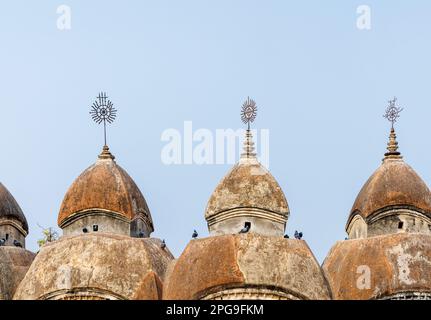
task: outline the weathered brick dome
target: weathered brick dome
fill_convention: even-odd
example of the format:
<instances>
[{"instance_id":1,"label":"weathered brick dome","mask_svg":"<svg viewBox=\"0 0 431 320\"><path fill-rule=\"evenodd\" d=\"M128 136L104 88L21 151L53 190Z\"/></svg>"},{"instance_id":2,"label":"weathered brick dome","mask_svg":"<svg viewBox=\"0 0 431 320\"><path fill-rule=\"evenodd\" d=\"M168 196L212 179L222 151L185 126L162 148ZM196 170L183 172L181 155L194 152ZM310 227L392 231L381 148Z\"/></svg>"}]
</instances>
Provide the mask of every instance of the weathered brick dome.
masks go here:
<instances>
[{"instance_id":1,"label":"weathered brick dome","mask_svg":"<svg viewBox=\"0 0 431 320\"><path fill-rule=\"evenodd\" d=\"M23 230L28 234L28 224L25 216L22 210L19 205L15 199L12 195L2 183L0 183L0 219L12 219L18 222Z\"/></svg>"},{"instance_id":2,"label":"weathered brick dome","mask_svg":"<svg viewBox=\"0 0 431 320\"><path fill-rule=\"evenodd\" d=\"M254 144L251 131L247 130L245 135L244 146L244 151L241 155L240 159L226 175L216 187L209 200L205 211L205 215L211 235L219 235L238 232L245 224L249 226L249 231L258 233L264 235L276 235L283 236L289 215L289 207L283 191L278 183L272 175L258 160L254 151Z\"/></svg>"},{"instance_id":3,"label":"weathered brick dome","mask_svg":"<svg viewBox=\"0 0 431 320\"><path fill-rule=\"evenodd\" d=\"M133 238L129 236L98 233L93 233L77 236L63 237L42 247L17 290L13 299L24 300L49 299L55 300L60 299L68 300L95 299L124 300L130 299L159 300L162 295L162 283L164 279L166 269L173 257L167 249L161 247L161 240L150 238Z\"/></svg>"},{"instance_id":4,"label":"weathered brick dome","mask_svg":"<svg viewBox=\"0 0 431 320\"><path fill-rule=\"evenodd\" d=\"M351 210L350 218L354 215L359 214L365 219L377 211L390 206L400 206L411 207L422 212L431 217L431 193L426 184L412 168L399 157L394 159L385 159L381 165L367 181L359 193Z\"/></svg>"},{"instance_id":5,"label":"weathered brick dome","mask_svg":"<svg viewBox=\"0 0 431 320\"><path fill-rule=\"evenodd\" d=\"M165 282L164 299L278 299L330 299L330 293L322 271L317 261L305 241L280 237L272 237L249 233L238 235L226 235L194 240L190 242L169 273Z\"/></svg>"},{"instance_id":6,"label":"weathered brick dome","mask_svg":"<svg viewBox=\"0 0 431 320\"><path fill-rule=\"evenodd\" d=\"M383 213L392 210L409 210L427 218L431 218L431 193L427 185L413 169L406 163L398 150L398 145L394 128L391 128L387 151L380 167L375 171L362 188L357 197L351 210L346 226L346 230L349 230L349 226L353 220L359 217L368 223Z\"/></svg>"},{"instance_id":7,"label":"weathered brick dome","mask_svg":"<svg viewBox=\"0 0 431 320\"><path fill-rule=\"evenodd\" d=\"M325 275L329 282L334 299L431 299L431 199L431 194L426 184L412 168L404 162L398 148L395 131L392 126L386 154L381 165L368 180L360 192L352 208L346 227L349 236L348 240L340 241L335 244L324 261L323 268Z\"/></svg>"},{"instance_id":8,"label":"weathered brick dome","mask_svg":"<svg viewBox=\"0 0 431 320\"><path fill-rule=\"evenodd\" d=\"M415 233L399 233L379 236L363 239L350 240L337 242L329 253L323 264L323 269L331 287L334 299L344 300L349 299L410 299L431 298L431 235Z\"/></svg>"},{"instance_id":9,"label":"weathered brick dome","mask_svg":"<svg viewBox=\"0 0 431 320\"><path fill-rule=\"evenodd\" d=\"M164 299L293 299L330 299L331 295L322 271L317 261L304 240L288 239L284 233L289 214L289 208L282 189L269 171L260 164L254 152L251 130L247 130L244 145L244 150L239 161L218 185L209 200L205 214L211 237L191 241L181 255L170 267L165 282Z\"/></svg>"},{"instance_id":10,"label":"weathered brick dome","mask_svg":"<svg viewBox=\"0 0 431 320\"><path fill-rule=\"evenodd\" d=\"M42 247L16 292L14 299L45 299L56 300L107 299L111 300L126 299L161 299L165 272L173 257L162 240L149 238L149 233L154 230L149 209L143 196L132 179L115 161L106 145L97 162L82 173L69 189L62 204L58 221L63 230L63 235L60 239L46 244ZM141 218L145 226L142 235L134 233L134 223Z\"/></svg>"},{"instance_id":11,"label":"weathered brick dome","mask_svg":"<svg viewBox=\"0 0 431 320\"><path fill-rule=\"evenodd\" d=\"M15 247L11 246L0 246L0 300L11 300L19 284L24 277L34 258L35 254L22 248Z\"/></svg>"},{"instance_id":12,"label":"weathered brick dome","mask_svg":"<svg viewBox=\"0 0 431 320\"><path fill-rule=\"evenodd\" d=\"M86 211L98 209L113 212L129 220L140 214L145 215L151 226L151 231L154 231L151 215L145 199L141 192L133 180L124 169L119 166L116 162L106 146L105 145L104 150L97 161L80 175L73 183L70 187L65 196L61 206L58 218L58 225L61 227L65 221L76 215Z\"/></svg>"},{"instance_id":13,"label":"weathered brick dome","mask_svg":"<svg viewBox=\"0 0 431 320\"><path fill-rule=\"evenodd\" d=\"M238 162L226 175L217 186L209 199L205 213L205 218L209 219L218 213L235 208L256 208L276 213L283 217L288 217L289 211L288 203L282 190L278 183L269 171L264 167L254 158L250 158L245 161Z\"/></svg>"},{"instance_id":14,"label":"weathered brick dome","mask_svg":"<svg viewBox=\"0 0 431 320\"><path fill-rule=\"evenodd\" d=\"M8 300L12 299L14 292L27 271L34 258L35 254L25 249L25 238L28 233L28 226L27 221L20 207L14 198L4 185L0 183L0 237L2 242L0 246L0 300Z\"/></svg>"}]
</instances>

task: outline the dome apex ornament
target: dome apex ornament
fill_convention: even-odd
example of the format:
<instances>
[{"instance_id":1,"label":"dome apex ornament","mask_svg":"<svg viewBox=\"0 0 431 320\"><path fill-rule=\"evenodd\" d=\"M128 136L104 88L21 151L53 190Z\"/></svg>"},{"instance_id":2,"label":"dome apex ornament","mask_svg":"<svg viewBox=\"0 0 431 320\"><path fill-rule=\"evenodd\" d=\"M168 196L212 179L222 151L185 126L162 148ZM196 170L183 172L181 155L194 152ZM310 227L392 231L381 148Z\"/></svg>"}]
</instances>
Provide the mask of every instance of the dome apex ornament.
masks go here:
<instances>
[{"instance_id":1,"label":"dome apex ornament","mask_svg":"<svg viewBox=\"0 0 431 320\"><path fill-rule=\"evenodd\" d=\"M397 99L395 96L393 99L388 101L389 104L386 110L384 115L383 115L387 120L391 122L392 129L393 127L394 129L394 124L400 116L401 111L403 111L403 108L397 107L396 101L397 103Z\"/></svg>"},{"instance_id":2,"label":"dome apex ornament","mask_svg":"<svg viewBox=\"0 0 431 320\"><path fill-rule=\"evenodd\" d=\"M395 96L393 100L389 100L389 104L384 115L387 120L391 122L391 131L389 137L389 141L387 145L387 149L388 151L385 155L385 159L391 158L400 159L402 158L400 153L398 150L398 143L396 139L396 135L394 127L394 124L400 116L401 111L403 111L403 108L398 107L396 103L397 99Z\"/></svg>"},{"instance_id":3,"label":"dome apex ornament","mask_svg":"<svg viewBox=\"0 0 431 320\"><path fill-rule=\"evenodd\" d=\"M246 101L243 104L241 112L241 118L242 122L248 125L248 130L250 130L250 123L254 122L255 119L257 114L257 107L255 101L251 99L248 97Z\"/></svg>"},{"instance_id":4,"label":"dome apex ornament","mask_svg":"<svg viewBox=\"0 0 431 320\"><path fill-rule=\"evenodd\" d=\"M91 107L90 113L93 119L97 124L101 124L103 121L104 129L104 146L107 146L106 129L106 125L107 123L111 124L115 120L117 111L114 107L112 102L108 98L105 92L100 92L96 100Z\"/></svg>"},{"instance_id":5,"label":"dome apex ornament","mask_svg":"<svg viewBox=\"0 0 431 320\"><path fill-rule=\"evenodd\" d=\"M105 144L101 153L98 157L100 159L108 159L115 160L115 156L109 151L109 147L106 145Z\"/></svg>"},{"instance_id":6,"label":"dome apex ornament","mask_svg":"<svg viewBox=\"0 0 431 320\"><path fill-rule=\"evenodd\" d=\"M254 146L253 137L252 133L250 129L250 123L254 122L257 114L257 109L256 102L248 97L246 101L243 103L241 111L241 119L243 123L247 124L247 129L245 135L243 150L244 150L241 155L241 159L248 159L250 158L255 159L256 155Z\"/></svg>"}]
</instances>

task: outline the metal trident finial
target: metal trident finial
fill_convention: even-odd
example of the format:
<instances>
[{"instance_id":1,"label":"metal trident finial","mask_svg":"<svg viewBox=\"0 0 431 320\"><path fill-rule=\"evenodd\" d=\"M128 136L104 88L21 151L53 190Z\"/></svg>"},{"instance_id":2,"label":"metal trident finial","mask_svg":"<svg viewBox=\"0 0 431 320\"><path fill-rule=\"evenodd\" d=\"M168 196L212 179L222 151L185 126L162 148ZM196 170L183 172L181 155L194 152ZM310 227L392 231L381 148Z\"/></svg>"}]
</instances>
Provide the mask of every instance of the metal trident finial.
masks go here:
<instances>
[{"instance_id":1,"label":"metal trident finial","mask_svg":"<svg viewBox=\"0 0 431 320\"><path fill-rule=\"evenodd\" d=\"M97 124L101 124L103 121L104 127L104 145L107 146L106 129L106 125L107 121L110 124L115 120L117 111L114 107L112 102L108 98L105 92L100 92L96 100L91 107L90 113L93 119Z\"/></svg>"},{"instance_id":2,"label":"metal trident finial","mask_svg":"<svg viewBox=\"0 0 431 320\"><path fill-rule=\"evenodd\" d=\"M386 110L384 115L383 115L387 120L391 122L392 128L393 129L394 128L394 124L400 116L400 112L404 109L403 108L397 107L396 103L397 99L395 96L394 99L388 101L389 104Z\"/></svg>"},{"instance_id":3,"label":"metal trident finial","mask_svg":"<svg viewBox=\"0 0 431 320\"><path fill-rule=\"evenodd\" d=\"M246 101L243 104L241 112L241 119L244 123L248 125L248 130L250 130L250 123L254 122L255 119L257 114L257 107L255 101L251 99L248 97Z\"/></svg>"}]
</instances>

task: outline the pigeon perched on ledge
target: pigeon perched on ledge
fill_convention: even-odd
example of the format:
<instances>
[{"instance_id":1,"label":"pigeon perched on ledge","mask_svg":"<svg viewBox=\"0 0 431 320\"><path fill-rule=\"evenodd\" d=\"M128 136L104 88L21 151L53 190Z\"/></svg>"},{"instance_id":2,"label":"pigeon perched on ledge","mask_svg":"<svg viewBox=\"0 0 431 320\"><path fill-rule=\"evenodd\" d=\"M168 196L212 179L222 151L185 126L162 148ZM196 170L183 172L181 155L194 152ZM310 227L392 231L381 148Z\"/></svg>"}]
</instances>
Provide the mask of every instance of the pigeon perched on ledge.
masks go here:
<instances>
[{"instance_id":1,"label":"pigeon perched on ledge","mask_svg":"<svg viewBox=\"0 0 431 320\"><path fill-rule=\"evenodd\" d=\"M192 235L192 238L195 239L198 237L198 234L196 230L195 229Z\"/></svg>"},{"instance_id":2,"label":"pigeon perched on ledge","mask_svg":"<svg viewBox=\"0 0 431 320\"><path fill-rule=\"evenodd\" d=\"M295 239L301 240L303 236L303 233L301 232L295 231L294 235Z\"/></svg>"},{"instance_id":3,"label":"pigeon perched on ledge","mask_svg":"<svg viewBox=\"0 0 431 320\"><path fill-rule=\"evenodd\" d=\"M22 247L22 245L19 241L15 240L13 242L14 246L18 247Z\"/></svg>"},{"instance_id":4,"label":"pigeon perched on ledge","mask_svg":"<svg viewBox=\"0 0 431 320\"><path fill-rule=\"evenodd\" d=\"M245 224L243 228L241 229L239 233L242 234L246 233L250 230L251 226L251 223L249 222L245 222Z\"/></svg>"}]
</instances>

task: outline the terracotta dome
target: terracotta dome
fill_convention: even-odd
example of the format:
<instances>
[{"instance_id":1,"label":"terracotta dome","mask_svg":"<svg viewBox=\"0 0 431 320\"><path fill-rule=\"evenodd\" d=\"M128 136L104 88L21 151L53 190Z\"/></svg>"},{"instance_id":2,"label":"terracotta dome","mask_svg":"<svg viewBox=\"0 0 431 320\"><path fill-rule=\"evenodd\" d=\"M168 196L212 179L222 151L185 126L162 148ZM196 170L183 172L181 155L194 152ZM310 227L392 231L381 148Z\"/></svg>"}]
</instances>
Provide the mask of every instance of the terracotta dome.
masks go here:
<instances>
[{"instance_id":1,"label":"terracotta dome","mask_svg":"<svg viewBox=\"0 0 431 320\"><path fill-rule=\"evenodd\" d=\"M388 207L411 208L431 217L431 192L425 183L413 169L407 164L403 160L401 155L398 151L398 145L394 128L392 128L386 154L381 165L368 180L362 188L353 205L347 224L348 226L353 217L358 214L365 219L369 217L378 211Z\"/></svg>"},{"instance_id":2,"label":"terracotta dome","mask_svg":"<svg viewBox=\"0 0 431 320\"><path fill-rule=\"evenodd\" d=\"M152 231L154 230L151 215L146 202L141 192L135 183L125 170L120 167L115 161L113 156L109 153L109 149L105 146L104 150L97 161L80 175L73 183L67 192L61 206L58 218L58 225L61 226L64 221L73 215L91 209L98 209L112 211L121 215L128 219L132 220L136 215L140 213L146 216L150 222Z\"/></svg>"},{"instance_id":3,"label":"terracotta dome","mask_svg":"<svg viewBox=\"0 0 431 320\"><path fill-rule=\"evenodd\" d=\"M283 192L278 183L268 170L261 165L256 159L252 158L241 161L234 166L218 185L210 197L205 214L207 220L213 216L221 212L237 208L256 208L276 213L287 218L289 214L289 209L287 201Z\"/></svg>"},{"instance_id":4,"label":"terracotta dome","mask_svg":"<svg viewBox=\"0 0 431 320\"><path fill-rule=\"evenodd\" d=\"M11 300L19 284L24 277L34 258L35 254L22 248L15 247L11 246L2 246L0 249L0 300Z\"/></svg>"},{"instance_id":5,"label":"terracotta dome","mask_svg":"<svg viewBox=\"0 0 431 320\"><path fill-rule=\"evenodd\" d=\"M0 219L4 218L8 219L9 218L14 219L20 222L23 230L28 234L28 224L26 219L20 207L14 198L11 194L1 182L0 185Z\"/></svg>"},{"instance_id":6,"label":"terracotta dome","mask_svg":"<svg viewBox=\"0 0 431 320\"><path fill-rule=\"evenodd\" d=\"M164 299L178 299L182 300L197 299L251 299L257 294L260 298L273 299L330 299L330 293L325 279L318 263L305 242L301 240L287 239L280 237L272 237L249 233L240 235L226 235L194 240L190 242L171 270L165 282Z\"/></svg>"},{"instance_id":7,"label":"terracotta dome","mask_svg":"<svg viewBox=\"0 0 431 320\"><path fill-rule=\"evenodd\" d=\"M419 293L431 297L431 235L415 233L398 233L362 239L349 240L337 242L328 255L323 264L323 269L331 287L334 299L368 299L395 298L399 294L413 297ZM369 275L369 286L364 281L361 277Z\"/></svg>"},{"instance_id":8,"label":"terracotta dome","mask_svg":"<svg viewBox=\"0 0 431 320\"><path fill-rule=\"evenodd\" d=\"M162 249L160 240L151 238L138 239L123 235L93 233L61 238L42 247L16 292L14 299L23 300L48 299L131 299L156 300L162 297L162 285L167 267L173 256L166 248Z\"/></svg>"},{"instance_id":9,"label":"terracotta dome","mask_svg":"<svg viewBox=\"0 0 431 320\"><path fill-rule=\"evenodd\" d=\"M289 215L289 207L285 196L281 188L275 179L267 169L259 162L254 151L254 144L251 129L246 129L245 134L243 152L240 159L216 187L209 200L205 212L205 216L211 236L227 234L236 234L243 228L248 228L247 231L269 236L283 236L285 231L286 225Z\"/></svg>"},{"instance_id":10,"label":"terracotta dome","mask_svg":"<svg viewBox=\"0 0 431 320\"><path fill-rule=\"evenodd\" d=\"M386 207L394 206L411 207L431 217L431 195L430 191L425 183L413 169L401 159L385 159L382 164L367 181L361 190L352 208L349 221L354 215L359 214L365 219L377 211Z\"/></svg>"}]
</instances>

